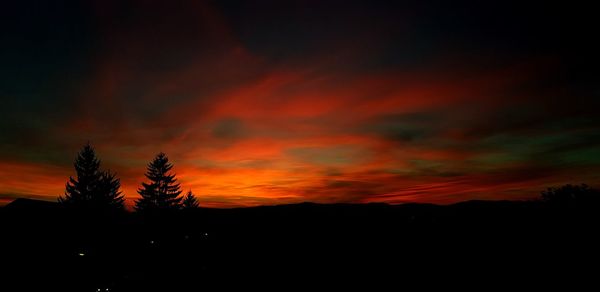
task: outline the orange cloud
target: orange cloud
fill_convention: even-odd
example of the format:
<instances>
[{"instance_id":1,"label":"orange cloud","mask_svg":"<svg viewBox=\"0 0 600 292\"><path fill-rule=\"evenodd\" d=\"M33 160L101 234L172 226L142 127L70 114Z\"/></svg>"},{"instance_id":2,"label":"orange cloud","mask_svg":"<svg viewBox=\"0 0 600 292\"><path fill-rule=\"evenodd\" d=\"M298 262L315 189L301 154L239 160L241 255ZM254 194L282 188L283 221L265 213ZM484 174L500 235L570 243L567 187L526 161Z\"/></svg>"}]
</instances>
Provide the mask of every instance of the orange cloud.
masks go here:
<instances>
[{"instance_id":1,"label":"orange cloud","mask_svg":"<svg viewBox=\"0 0 600 292\"><path fill-rule=\"evenodd\" d=\"M543 58L513 58L489 63L467 54L440 52L415 68L401 64L383 67L382 61L387 45L377 38L386 36L383 32L373 36L367 28L356 32L361 37L351 36L344 25L345 40L321 39L318 48L295 55L277 51L279 43L272 45L275 57L257 48L264 44L243 36L215 6L197 1L181 4L184 9L160 3L130 2L138 11L131 20L122 18L119 4L96 0L90 22L94 22L94 51L85 56L91 71L78 82L68 81L70 87L57 93L65 96L64 112L55 113L54 102L43 101L52 113L22 119L27 131L15 131L0 153L0 192L13 196L38 195L53 199L64 191L64 184L73 171L68 163L83 143L92 141L105 167L117 172L129 205L137 196L137 188L144 179L145 166L158 151L169 154L184 189L193 189L205 206L225 207L310 201L323 202L403 202L412 201L445 203L473 198L518 199L532 196L546 184L568 181L567 170L588 168L587 161L573 154L581 150L593 158L597 151L585 147L600 145L592 127L583 125L596 117L585 103L578 104L565 115L560 103L549 102L557 98L555 87L536 88L559 69L555 60ZM418 57L421 53L393 52L395 57ZM531 178L524 169L540 174ZM590 184L599 179L590 175Z\"/></svg>"},{"instance_id":2,"label":"orange cloud","mask_svg":"<svg viewBox=\"0 0 600 292\"><path fill-rule=\"evenodd\" d=\"M64 194L64 188L70 172L65 168L49 165L29 163L0 161L0 177L2 177L0 184L0 193L7 195L32 196L39 197L45 197L49 199L55 199L60 195Z\"/></svg>"}]
</instances>

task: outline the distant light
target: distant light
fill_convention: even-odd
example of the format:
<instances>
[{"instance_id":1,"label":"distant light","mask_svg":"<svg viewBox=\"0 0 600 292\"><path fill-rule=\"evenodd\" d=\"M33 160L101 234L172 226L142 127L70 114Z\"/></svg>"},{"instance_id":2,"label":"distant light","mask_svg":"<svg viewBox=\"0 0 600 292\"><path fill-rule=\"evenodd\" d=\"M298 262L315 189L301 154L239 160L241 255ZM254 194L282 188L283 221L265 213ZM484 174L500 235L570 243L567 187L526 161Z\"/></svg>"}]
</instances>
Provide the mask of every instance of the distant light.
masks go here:
<instances>
[{"instance_id":1,"label":"distant light","mask_svg":"<svg viewBox=\"0 0 600 292\"><path fill-rule=\"evenodd\" d=\"M80 253L77 255L81 256L85 256L85 254L84 253Z\"/></svg>"},{"instance_id":2,"label":"distant light","mask_svg":"<svg viewBox=\"0 0 600 292\"><path fill-rule=\"evenodd\" d=\"M152 240L151 239L150 244L154 244L154 241Z\"/></svg>"},{"instance_id":3,"label":"distant light","mask_svg":"<svg viewBox=\"0 0 600 292\"><path fill-rule=\"evenodd\" d=\"M208 236L208 233L204 233L205 236Z\"/></svg>"},{"instance_id":4,"label":"distant light","mask_svg":"<svg viewBox=\"0 0 600 292\"><path fill-rule=\"evenodd\" d=\"M101 291L100 287L99 289L98 287L97 291Z\"/></svg>"}]
</instances>

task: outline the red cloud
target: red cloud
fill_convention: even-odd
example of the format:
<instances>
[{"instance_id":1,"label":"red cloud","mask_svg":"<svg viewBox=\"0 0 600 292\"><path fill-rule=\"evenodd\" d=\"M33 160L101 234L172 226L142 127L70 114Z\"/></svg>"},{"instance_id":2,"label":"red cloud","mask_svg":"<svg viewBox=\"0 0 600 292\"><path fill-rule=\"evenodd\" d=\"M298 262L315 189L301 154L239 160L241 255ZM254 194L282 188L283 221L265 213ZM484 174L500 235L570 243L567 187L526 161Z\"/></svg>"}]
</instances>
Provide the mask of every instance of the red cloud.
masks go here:
<instances>
[{"instance_id":1,"label":"red cloud","mask_svg":"<svg viewBox=\"0 0 600 292\"><path fill-rule=\"evenodd\" d=\"M249 50L218 11L205 4L194 4L176 19L151 4L141 1L133 6L140 9L136 19L121 19L114 5L101 1L97 3L98 50L91 58L94 71L86 82L79 84L72 115L60 121L53 121L53 134L70 148L63 151L75 154L79 146L89 140L95 145L104 167L117 172L122 180L124 195L134 200L147 163L159 150L169 154L184 189L192 188L205 206L238 206L308 201L327 202L386 202L395 203L411 201L445 203L473 198L529 198L546 184L565 180L567 176L559 172L524 178L508 174L519 169L505 162L489 165L475 162L477 157L497 150L482 142L490 129L487 117L498 109L540 102L540 96L522 88L554 65L546 60L522 62L516 60L494 67L469 62L469 56L443 56L434 64L425 64L418 71L400 68L373 70L349 65L378 51L345 48L349 41L329 43L328 51L276 60ZM52 199L61 193L72 169L39 162L0 162L0 192L45 195ZM442 113L415 121L401 119L404 115ZM391 117L391 121L381 124L376 123Z\"/></svg>"}]
</instances>

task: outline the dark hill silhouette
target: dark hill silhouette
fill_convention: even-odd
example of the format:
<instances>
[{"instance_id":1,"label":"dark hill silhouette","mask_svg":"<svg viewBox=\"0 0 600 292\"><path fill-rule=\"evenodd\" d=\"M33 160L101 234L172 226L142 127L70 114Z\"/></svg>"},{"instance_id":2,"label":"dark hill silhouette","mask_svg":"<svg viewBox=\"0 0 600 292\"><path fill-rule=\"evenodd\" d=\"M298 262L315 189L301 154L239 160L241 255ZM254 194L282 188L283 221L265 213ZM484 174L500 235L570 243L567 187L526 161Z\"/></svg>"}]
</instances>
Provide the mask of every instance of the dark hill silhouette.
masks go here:
<instances>
[{"instance_id":1,"label":"dark hill silhouette","mask_svg":"<svg viewBox=\"0 0 600 292\"><path fill-rule=\"evenodd\" d=\"M33 211L51 210L55 210L60 208L59 204L56 202L41 200L32 199L24 198L18 198L4 206L5 210L14 210L30 212Z\"/></svg>"},{"instance_id":2,"label":"dark hill silhouette","mask_svg":"<svg viewBox=\"0 0 600 292\"><path fill-rule=\"evenodd\" d=\"M101 288L116 291L195 291L211 285L222 285L270 283L276 279L292 283L310 283L325 279L329 282L350 284L359 280L375 283L385 280L406 285L411 282L426 283L446 278L468 281L476 279L494 283L516 283L523 280L549 281L591 277L595 270L587 268L599 260L597 231L600 215L598 206L575 207L567 209L541 201L469 201L445 206L428 204L316 204L312 203L227 209L198 208L156 217L146 217L142 214L129 213L116 216L69 213L54 203L31 200L18 200L3 208L0 217L2 224L2 240L3 264L10 272L5 278L18 281L24 291L40 288L65 291L96 291Z\"/></svg>"}]
</instances>

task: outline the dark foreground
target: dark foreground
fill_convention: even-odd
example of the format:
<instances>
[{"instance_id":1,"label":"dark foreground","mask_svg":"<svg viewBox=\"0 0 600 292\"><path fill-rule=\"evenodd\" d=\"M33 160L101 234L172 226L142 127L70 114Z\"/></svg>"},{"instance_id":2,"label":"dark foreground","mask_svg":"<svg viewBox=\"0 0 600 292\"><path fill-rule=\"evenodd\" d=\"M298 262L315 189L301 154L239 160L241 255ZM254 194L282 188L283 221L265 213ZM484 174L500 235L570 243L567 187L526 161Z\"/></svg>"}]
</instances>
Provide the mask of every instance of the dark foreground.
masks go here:
<instances>
[{"instance_id":1,"label":"dark foreground","mask_svg":"<svg viewBox=\"0 0 600 292\"><path fill-rule=\"evenodd\" d=\"M2 260L2 291L199 291L219 288L276 286L281 292L301 287L312 290L329 287L336 291L348 286L369 285L366 291L381 290L385 285L393 291L409 285L428 286L447 286L457 284L469 284L487 292L490 288L540 288L567 284L569 291L580 285L597 285L600 261L598 236L600 212L597 206L558 206L535 202L468 202L447 206L411 204L394 206L380 204L358 205L326 205L306 204L224 210L206 209L154 217L142 217L136 214L104 216L71 213L56 205L23 200L0 209Z\"/></svg>"}]
</instances>

